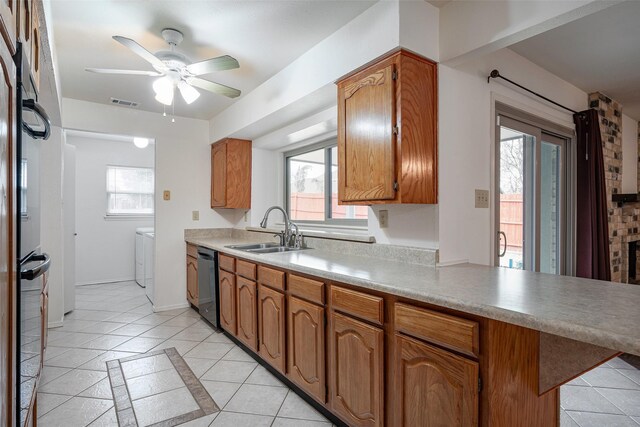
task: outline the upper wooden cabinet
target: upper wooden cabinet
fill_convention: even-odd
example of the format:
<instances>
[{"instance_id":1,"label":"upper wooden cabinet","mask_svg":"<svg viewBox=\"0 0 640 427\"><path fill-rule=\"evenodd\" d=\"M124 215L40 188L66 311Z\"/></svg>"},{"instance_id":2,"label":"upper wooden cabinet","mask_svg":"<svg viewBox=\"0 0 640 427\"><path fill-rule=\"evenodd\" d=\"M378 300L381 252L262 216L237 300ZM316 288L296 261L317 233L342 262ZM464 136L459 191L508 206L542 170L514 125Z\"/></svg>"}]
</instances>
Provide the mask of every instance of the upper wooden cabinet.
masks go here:
<instances>
[{"instance_id":1,"label":"upper wooden cabinet","mask_svg":"<svg viewBox=\"0 0 640 427\"><path fill-rule=\"evenodd\" d=\"M212 144L211 155L211 208L236 208L249 209L251 205L251 176L252 158L251 141L227 138Z\"/></svg>"},{"instance_id":2,"label":"upper wooden cabinet","mask_svg":"<svg viewBox=\"0 0 640 427\"><path fill-rule=\"evenodd\" d=\"M437 202L437 64L407 51L401 50L337 82L338 88L338 195L340 204L364 205L382 203L410 203L433 204Z\"/></svg>"}]
</instances>

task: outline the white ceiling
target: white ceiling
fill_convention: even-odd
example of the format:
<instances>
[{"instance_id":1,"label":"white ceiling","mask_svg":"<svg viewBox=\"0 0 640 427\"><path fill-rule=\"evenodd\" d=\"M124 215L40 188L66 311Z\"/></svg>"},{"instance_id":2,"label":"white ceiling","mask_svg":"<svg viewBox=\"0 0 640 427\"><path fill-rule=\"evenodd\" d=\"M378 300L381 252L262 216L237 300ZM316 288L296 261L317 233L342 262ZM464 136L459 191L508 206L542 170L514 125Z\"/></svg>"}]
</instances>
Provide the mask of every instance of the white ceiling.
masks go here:
<instances>
[{"instance_id":1,"label":"white ceiling","mask_svg":"<svg viewBox=\"0 0 640 427\"><path fill-rule=\"evenodd\" d=\"M160 35L161 30L168 27L180 30L184 35L184 40L178 49L189 57L193 62L226 54L236 57L240 64L240 69L211 74L202 77L242 90L243 96L272 76L310 48L331 34L375 3L367 0L339 1L317 0L256 0L250 1L175 0L52 0L52 23L63 97L109 104L112 97L139 102L139 109L162 113L162 105L154 100L154 93L151 86L153 78L141 76L119 76L94 74L84 71L85 67L153 70L149 64L112 39L113 34L132 38L153 53L168 47ZM233 100L201 90L201 97L188 107L180 97L176 95L175 112L178 116L208 119L232 104Z\"/></svg>"},{"instance_id":2,"label":"white ceiling","mask_svg":"<svg viewBox=\"0 0 640 427\"><path fill-rule=\"evenodd\" d=\"M636 120L640 120L640 1L630 0L528 39L509 47L514 51L588 93L599 91L620 102L624 113Z\"/></svg>"}]
</instances>

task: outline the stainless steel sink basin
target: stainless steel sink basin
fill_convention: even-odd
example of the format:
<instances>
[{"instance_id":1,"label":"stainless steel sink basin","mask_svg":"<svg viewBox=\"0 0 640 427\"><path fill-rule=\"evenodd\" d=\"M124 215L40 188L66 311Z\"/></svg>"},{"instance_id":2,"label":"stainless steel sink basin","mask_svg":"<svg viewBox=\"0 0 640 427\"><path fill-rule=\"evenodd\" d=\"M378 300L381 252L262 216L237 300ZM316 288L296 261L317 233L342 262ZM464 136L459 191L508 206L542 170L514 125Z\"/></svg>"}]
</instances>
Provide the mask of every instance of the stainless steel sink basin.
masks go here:
<instances>
[{"instance_id":1,"label":"stainless steel sink basin","mask_svg":"<svg viewBox=\"0 0 640 427\"><path fill-rule=\"evenodd\" d=\"M262 254L267 253L288 252L293 251L299 251L304 249L306 248L295 248L279 246L277 247L273 247L260 249L256 249L248 250L248 252L254 253L258 253Z\"/></svg>"},{"instance_id":2,"label":"stainless steel sink basin","mask_svg":"<svg viewBox=\"0 0 640 427\"><path fill-rule=\"evenodd\" d=\"M269 242L267 243L256 243L252 244L234 245L226 246L227 248L246 251L260 249L271 248L276 247L280 247L278 243L274 242Z\"/></svg>"},{"instance_id":3,"label":"stainless steel sink basin","mask_svg":"<svg viewBox=\"0 0 640 427\"><path fill-rule=\"evenodd\" d=\"M241 245L233 245L225 246L228 248L259 254L271 253L286 252L297 251L302 250L307 248L297 248L281 246L278 243L272 242L268 243L245 244Z\"/></svg>"}]
</instances>

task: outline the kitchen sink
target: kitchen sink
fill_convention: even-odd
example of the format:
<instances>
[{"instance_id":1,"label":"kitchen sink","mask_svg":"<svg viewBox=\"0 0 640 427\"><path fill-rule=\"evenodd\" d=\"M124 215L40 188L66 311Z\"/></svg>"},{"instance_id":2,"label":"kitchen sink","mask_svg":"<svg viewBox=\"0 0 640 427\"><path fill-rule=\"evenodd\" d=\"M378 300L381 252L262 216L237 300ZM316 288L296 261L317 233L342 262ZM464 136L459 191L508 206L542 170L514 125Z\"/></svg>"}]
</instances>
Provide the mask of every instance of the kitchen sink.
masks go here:
<instances>
[{"instance_id":1,"label":"kitchen sink","mask_svg":"<svg viewBox=\"0 0 640 427\"><path fill-rule=\"evenodd\" d=\"M269 248L280 247L279 243L273 242L270 242L266 243L258 243L238 245L232 245L226 246L227 248L245 251L250 251L258 249L264 249Z\"/></svg>"},{"instance_id":2,"label":"kitchen sink","mask_svg":"<svg viewBox=\"0 0 640 427\"><path fill-rule=\"evenodd\" d=\"M234 245L226 246L227 248L249 252L259 254L272 253L287 252L303 250L308 248L297 248L281 246L278 243L272 242L268 243L252 244Z\"/></svg>"},{"instance_id":3,"label":"kitchen sink","mask_svg":"<svg viewBox=\"0 0 640 427\"><path fill-rule=\"evenodd\" d=\"M262 253L270 253L285 252L298 251L306 249L307 248L296 248L288 247L278 246L276 247L272 247L260 249L256 249L250 250L248 252L264 254Z\"/></svg>"}]
</instances>

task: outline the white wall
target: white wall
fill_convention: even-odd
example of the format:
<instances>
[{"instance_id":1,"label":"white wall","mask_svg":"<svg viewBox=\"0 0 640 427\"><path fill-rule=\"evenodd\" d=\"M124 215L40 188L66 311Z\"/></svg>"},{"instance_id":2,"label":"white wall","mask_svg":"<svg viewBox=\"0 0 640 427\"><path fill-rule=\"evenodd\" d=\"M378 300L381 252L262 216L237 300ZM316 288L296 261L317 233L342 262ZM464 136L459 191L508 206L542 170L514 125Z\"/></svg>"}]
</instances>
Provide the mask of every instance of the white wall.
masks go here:
<instances>
[{"instance_id":1,"label":"white wall","mask_svg":"<svg viewBox=\"0 0 640 427\"><path fill-rule=\"evenodd\" d=\"M438 60L438 9L421 0L405 1L381 1L371 7L337 31L310 49L275 75L216 116L210 122L210 133L212 141L229 136L253 139L327 108L335 104L336 92L334 82L342 76L397 47L403 42L418 52L434 60Z\"/></svg>"},{"instance_id":2,"label":"white wall","mask_svg":"<svg viewBox=\"0 0 640 427\"><path fill-rule=\"evenodd\" d=\"M440 60L450 65L458 65L465 61L496 51L528 38L604 9L622 1L620 0L607 1L595 0L528 1L516 0L491 0L487 1L451 1L440 9Z\"/></svg>"},{"instance_id":3,"label":"white wall","mask_svg":"<svg viewBox=\"0 0 640 427\"><path fill-rule=\"evenodd\" d=\"M40 154L42 159L48 159L41 162L40 170L41 176L41 241L42 251L47 253L51 258L51 265L48 275L49 294L48 321L50 327L61 326L64 316L64 258L63 243L64 231L62 182L64 143L64 135L61 127L53 126L50 138L42 142Z\"/></svg>"},{"instance_id":4,"label":"white wall","mask_svg":"<svg viewBox=\"0 0 640 427\"><path fill-rule=\"evenodd\" d=\"M622 116L622 183L622 193L638 193L638 188L637 182L638 170L638 121L635 120L624 114Z\"/></svg>"},{"instance_id":5,"label":"white wall","mask_svg":"<svg viewBox=\"0 0 640 427\"><path fill-rule=\"evenodd\" d=\"M156 248L155 293L154 306L156 310L165 310L186 305L186 285L184 228L228 227L235 223L237 212L210 210L210 155L208 121L176 117L175 123L158 114L64 98L63 103L63 124L65 128L113 134L130 135L154 138L156 142L155 170L156 174L155 239ZM162 198L163 190L171 190L171 200L165 202ZM200 221L191 220L193 210L200 210Z\"/></svg>"},{"instance_id":6,"label":"white wall","mask_svg":"<svg viewBox=\"0 0 640 427\"><path fill-rule=\"evenodd\" d=\"M119 140L69 134L67 138L67 143L76 147L76 285L135 280L135 228L140 227L153 227L154 223L153 217L118 219L106 219L106 169L108 165L154 168L154 145L152 144L143 149L138 148L132 143Z\"/></svg>"},{"instance_id":7,"label":"white wall","mask_svg":"<svg viewBox=\"0 0 640 427\"><path fill-rule=\"evenodd\" d=\"M494 159L494 101L498 100L569 128L573 127L571 114L551 106L503 82L494 80L488 85L486 76L496 67L502 74L539 93L548 95L558 102L579 111L587 108L587 94L508 49L504 49L456 67L439 64L439 242L441 264L467 261L484 264L491 264L493 237L491 215L492 209L475 209L474 204L474 189L491 190L492 201L495 196L493 189L492 170Z\"/></svg>"}]
</instances>

